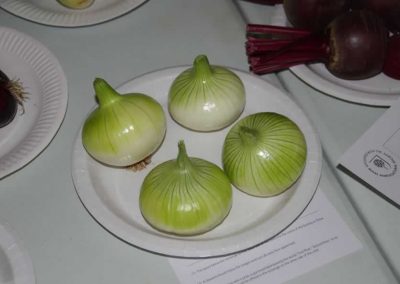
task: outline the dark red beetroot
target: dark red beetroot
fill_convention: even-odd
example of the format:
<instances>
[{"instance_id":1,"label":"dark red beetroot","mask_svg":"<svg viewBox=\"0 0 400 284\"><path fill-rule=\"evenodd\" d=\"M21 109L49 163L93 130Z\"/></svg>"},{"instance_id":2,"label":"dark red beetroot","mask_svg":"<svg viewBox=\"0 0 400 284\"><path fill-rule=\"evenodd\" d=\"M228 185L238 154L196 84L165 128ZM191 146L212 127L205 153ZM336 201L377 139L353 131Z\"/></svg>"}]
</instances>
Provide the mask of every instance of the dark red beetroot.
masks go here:
<instances>
[{"instance_id":1,"label":"dark red beetroot","mask_svg":"<svg viewBox=\"0 0 400 284\"><path fill-rule=\"evenodd\" d=\"M0 69L0 128L1 128L9 124L15 117L17 110L18 104L22 104L24 97L24 92L21 85L17 82L10 80Z\"/></svg>"},{"instance_id":2,"label":"dark red beetroot","mask_svg":"<svg viewBox=\"0 0 400 284\"><path fill-rule=\"evenodd\" d=\"M378 14L384 20L386 24L389 29L395 32L400 32L400 0L353 0L355 8L361 9L367 9L372 11Z\"/></svg>"},{"instance_id":3,"label":"dark red beetroot","mask_svg":"<svg viewBox=\"0 0 400 284\"><path fill-rule=\"evenodd\" d=\"M320 31L324 29L333 19L344 12L348 10L347 0L283 0L283 6L286 17L293 26L293 27L305 29L313 31Z\"/></svg>"},{"instance_id":4,"label":"dark red beetroot","mask_svg":"<svg viewBox=\"0 0 400 284\"><path fill-rule=\"evenodd\" d=\"M396 35L394 35L389 39L385 63L383 69L383 73L390 77L394 79L400 80L400 34Z\"/></svg>"},{"instance_id":5,"label":"dark red beetroot","mask_svg":"<svg viewBox=\"0 0 400 284\"><path fill-rule=\"evenodd\" d=\"M336 76L348 79L362 79L374 76L382 71L385 58L388 36L388 32L381 19L377 17L372 13L365 11L355 11L341 15L329 26L327 31L330 39L329 45L331 50L327 66L328 70Z\"/></svg>"},{"instance_id":6,"label":"dark red beetroot","mask_svg":"<svg viewBox=\"0 0 400 284\"><path fill-rule=\"evenodd\" d=\"M364 79L374 76L382 71L386 51L388 32L382 20L372 12L366 11L349 11L342 14L329 24L324 33L314 34L305 30L300 30L291 28L256 25L248 25L248 29L246 47L251 70L257 74L271 73L297 65L307 63L322 62L333 75L343 79L352 80Z\"/></svg>"}]
</instances>

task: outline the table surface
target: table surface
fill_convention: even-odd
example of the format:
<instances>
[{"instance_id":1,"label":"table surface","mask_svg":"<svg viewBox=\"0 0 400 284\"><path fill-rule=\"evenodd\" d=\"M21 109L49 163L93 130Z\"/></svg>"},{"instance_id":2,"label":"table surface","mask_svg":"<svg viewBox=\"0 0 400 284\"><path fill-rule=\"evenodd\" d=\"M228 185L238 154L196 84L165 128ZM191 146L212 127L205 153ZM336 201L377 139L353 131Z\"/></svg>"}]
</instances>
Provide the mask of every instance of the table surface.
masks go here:
<instances>
[{"instance_id":1,"label":"table surface","mask_svg":"<svg viewBox=\"0 0 400 284\"><path fill-rule=\"evenodd\" d=\"M12 28L36 38L48 48L59 60L68 80L69 101L66 116L56 136L45 150L35 159L23 168L0 181L0 218L7 221L21 237L33 261L37 282L42 284L85 283L161 283L178 283L177 279L166 258L142 250L125 243L108 232L89 215L77 196L71 177L71 150L78 129L93 105L92 82L95 77L104 77L113 85L117 86L139 75L166 67L190 64L197 54L207 54L211 62L243 70L248 70L244 47L246 23L268 23L271 8L247 2L224 0L215 1L211 0L194 1L180 0L150 0L138 8L111 21L87 27L69 28L47 26L31 22L0 9L1 25ZM301 81L288 70L275 75L266 75L261 77L282 84L293 98L304 110L318 131L323 148L324 158L320 188L326 195L363 245L363 249L305 274L291 281L295 283L323 283L351 283L398 283L400 274L400 210L336 168L337 159L367 129L383 114L386 108L360 105L339 100L321 93Z\"/></svg>"}]
</instances>

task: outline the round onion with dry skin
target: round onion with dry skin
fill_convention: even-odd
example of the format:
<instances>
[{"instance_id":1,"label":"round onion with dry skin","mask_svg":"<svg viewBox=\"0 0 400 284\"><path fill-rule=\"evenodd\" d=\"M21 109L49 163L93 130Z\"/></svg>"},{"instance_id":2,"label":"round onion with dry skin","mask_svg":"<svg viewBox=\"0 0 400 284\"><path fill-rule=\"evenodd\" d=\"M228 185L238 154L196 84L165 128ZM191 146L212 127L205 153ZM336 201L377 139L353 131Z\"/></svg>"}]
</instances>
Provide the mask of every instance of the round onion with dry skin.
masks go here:
<instances>
[{"instance_id":1,"label":"round onion with dry skin","mask_svg":"<svg viewBox=\"0 0 400 284\"><path fill-rule=\"evenodd\" d=\"M145 94L139 93L129 93L121 94L110 85L103 78L96 78L93 83L94 88L98 105L86 118L82 128L82 143L86 150L92 157L100 162L110 166L121 167L132 167L132 169L141 169L142 165L146 164L146 160L157 150L162 143L166 132L166 120L164 111L161 105L153 98Z\"/></svg>"},{"instance_id":2,"label":"round onion with dry skin","mask_svg":"<svg viewBox=\"0 0 400 284\"><path fill-rule=\"evenodd\" d=\"M226 137L223 146L223 167L225 172L231 181L236 187L244 192L255 196L266 197L280 194L289 188L300 176L305 166L307 153L307 149L305 137L300 129L292 120L285 116L277 113L269 112L260 112L245 117L240 120L231 128Z\"/></svg>"},{"instance_id":3,"label":"round onion with dry skin","mask_svg":"<svg viewBox=\"0 0 400 284\"><path fill-rule=\"evenodd\" d=\"M232 188L229 180L223 171L216 165L203 159L188 156L183 139L178 144L178 153L177 158L163 162L151 170L145 178L141 187L139 202L141 212L146 221L155 228L161 231L173 234L185 236L201 234L211 230L222 222L228 214L232 205Z\"/></svg>"},{"instance_id":4,"label":"round onion with dry skin","mask_svg":"<svg viewBox=\"0 0 400 284\"><path fill-rule=\"evenodd\" d=\"M233 123L240 115L244 109L246 97L244 85L241 79L232 71L225 67L210 64L206 55L198 55L194 60L193 65L179 74L172 83L168 95L168 109L171 116L176 122L185 127L192 130L206 132L219 130Z\"/></svg>"}]
</instances>

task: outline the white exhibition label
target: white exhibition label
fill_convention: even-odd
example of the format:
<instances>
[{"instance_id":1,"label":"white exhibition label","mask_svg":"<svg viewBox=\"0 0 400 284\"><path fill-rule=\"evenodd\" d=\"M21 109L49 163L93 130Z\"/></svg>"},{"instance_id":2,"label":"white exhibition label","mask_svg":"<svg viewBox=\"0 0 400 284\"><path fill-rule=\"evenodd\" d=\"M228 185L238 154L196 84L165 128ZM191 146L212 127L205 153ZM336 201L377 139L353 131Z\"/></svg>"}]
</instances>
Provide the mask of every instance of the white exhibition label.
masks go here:
<instances>
[{"instance_id":1,"label":"white exhibition label","mask_svg":"<svg viewBox=\"0 0 400 284\"><path fill-rule=\"evenodd\" d=\"M298 219L283 232L267 242L247 251L223 257L200 259L191 259L169 258L170 263L181 283L190 284L242 284L246 283L257 284L275 284L282 283L346 255L354 252L362 247L360 242L353 234L332 205L321 191L317 190L312 202Z\"/></svg>"},{"instance_id":2,"label":"white exhibition label","mask_svg":"<svg viewBox=\"0 0 400 284\"><path fill-rule=\"evenodd\" d=\"M400 206L400 173L399 169L400 163L400 98L349 148L339 160L340 165L348 170L377 191L396 204Z\"/></svg>"}]
</instances>

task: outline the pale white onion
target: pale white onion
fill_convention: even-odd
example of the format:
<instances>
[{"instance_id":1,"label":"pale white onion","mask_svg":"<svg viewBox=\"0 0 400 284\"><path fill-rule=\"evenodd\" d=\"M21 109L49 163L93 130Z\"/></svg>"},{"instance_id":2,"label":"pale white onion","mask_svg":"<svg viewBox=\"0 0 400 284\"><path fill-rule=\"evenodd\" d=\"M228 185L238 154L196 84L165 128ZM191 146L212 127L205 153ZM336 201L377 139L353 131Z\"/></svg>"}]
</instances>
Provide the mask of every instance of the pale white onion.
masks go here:
<instances>
[{"instance_id":1,"label":"pale white onion","mask_svg":"<svg viewBox=\"0 0 400 284\"><path fill-rule=\"evenodd\" d=\"M170 88L168 98L168 105L169 111L173 119L184 127L197 131L213 131L221 129L231 124L239 117L243 110L245 105L245 91L244 86L240 78L232 71L225 67L210 65L208 59L205 55L199 55L195 59L192 67L184 71L176 77Z\"/></svg>"}]
</instances>

